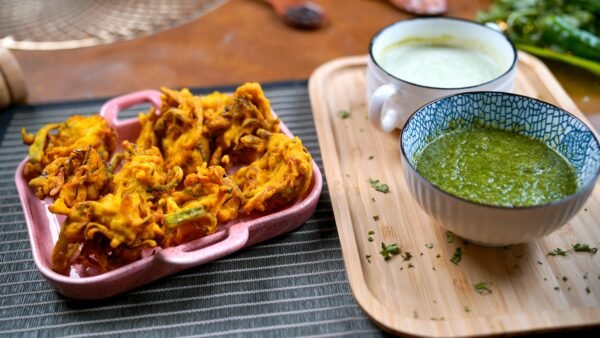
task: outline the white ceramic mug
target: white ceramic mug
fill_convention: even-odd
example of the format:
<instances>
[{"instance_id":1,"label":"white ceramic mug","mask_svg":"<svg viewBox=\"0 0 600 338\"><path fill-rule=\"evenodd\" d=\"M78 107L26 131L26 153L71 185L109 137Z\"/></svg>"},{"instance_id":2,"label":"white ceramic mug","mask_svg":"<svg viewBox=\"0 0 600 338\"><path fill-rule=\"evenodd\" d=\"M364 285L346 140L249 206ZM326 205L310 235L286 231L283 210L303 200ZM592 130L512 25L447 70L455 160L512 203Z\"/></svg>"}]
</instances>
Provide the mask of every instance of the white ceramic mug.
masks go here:
<instances>
[{"instance_id":1,"label":"white ceramic mug","mask_svg":"<svg viewBox=\"0 0 600 338\"><path fill-rule=\"evenodd\" d=\"M466 91L498 91L511 92L513 88L517 62L517 52L512 42L497 30L475 22L461 19L444 17L428 17L411 19L397 22L382 29L371 40L367 70L367 97L369 104L369 119L378 127L387 132L403 126L410 114L423 105L437 98ZM477 45L477 48L492 56L494 67L498 67L497 76L482 82L464 86L449 87L445 85L429 84L425 85L393 75L391 70L382 67L382 56L387 48L403 41L418 40L429 41L439 40L440 38L452 45ZM471 70L467 61L464 66L465 73Z\"/></svg>"}]
</instances>

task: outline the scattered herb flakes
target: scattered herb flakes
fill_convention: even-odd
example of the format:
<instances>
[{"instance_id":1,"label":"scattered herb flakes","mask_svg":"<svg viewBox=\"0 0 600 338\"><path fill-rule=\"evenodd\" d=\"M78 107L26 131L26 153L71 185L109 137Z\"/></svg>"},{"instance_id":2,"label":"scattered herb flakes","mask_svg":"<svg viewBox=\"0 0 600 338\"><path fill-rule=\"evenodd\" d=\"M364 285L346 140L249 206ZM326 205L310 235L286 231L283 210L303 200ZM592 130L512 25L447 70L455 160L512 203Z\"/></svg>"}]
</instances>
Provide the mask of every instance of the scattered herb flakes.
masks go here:
<instances>
[{"instance_id":1,"label":"scattered herb flakes","mask_svg":"<svg viewBox=\"0 0 600 338\"><path fill-rule=\"evenodd\" d=\"M373 202L375 202L376 201L374 197L372 197L371 200Z\"/></svg>"},{"instance_id":2,"label":"scattered herb flakes","mask_svg":"<svg viewBox=\"0 0 600 338\"><path fill-rule=\"evenodd\" d=\"M389 245L385 245L382 241L381 245L382 249L380 253L384 258L386 261L390 259L395 255L401 252L400 251L400 250L396 243L395 243Z\"/></svg>"},{"instance_id":3,"label":"scattered herb flakes","mask_svg":"<svg viewBox=\"0 0 600 338\"><path fill-rule=\"evenodd\" d=\"M422 256L424 255L421 251L419 255Z\"/></svg>"},{"instance_id":4,"label":"scattered herb flakes","mask_svg":"<svg viewBox=\"0 0 600 338\"><path fill-rule=\"evenodd\" d=\"M431 317L430 319L433 321L442 321L446 319L442 316L440 317L435 318L437 317Z\"/></svg>"},{"instance_id":5,"label":"scattered herb flakes","mask_svg":"<svg viewBox=\"0 0 600 338\"><path fill-rule=\"evenodd\" d=\"M388 185L381 182L377 179L375 179L369 178L368 180L370 184L375 190L383 193L387 193L390 191Z\"/></svg>"},{"instance_id":6,"label":"scattered herb flakes","mask_svg":"<svg viewBox=\"0 0 600 338\"><path fill-rule=\"evenodd\" d=\"M550 256L566 256L567 254L567 252L559 248L555 248L555 249L550 251L548 254Z\"/></svg>"},{"instance_id":7,"label":"scattered herb flakes","mask_svg":"<svg viewBox=\"0 0 600 338\"><path fill-rule=\"evenodd\" d=\"M405 251L405 252L400 254L403 259L403 261L408 261L413 257L411 253L409 251Z\"/></svg>"},{"instance_id":8,"label":"scattered herb flakes","mask_svg":"<svg viewBox=\"0 0 600 338\"><path fill-rule=\"evenodd\" d=\"M343 119L345 119L349 117L350 117L350 113L346 110L340 110L339 112L339 116Z\"/></svg>"},{"instance_id":9,"label":"scattered herb flakes","mask_svg":"<svg viewBox=\"0 0 600 338\"><path fill-rule=\"evenodd\" d=\"M372 255L368 254L365 256L369 264L370 262L371 264L371 259Z\"/></svg>"},{"instance_id":10,"label":"scattered herb flakes","mask_svg":"<svg viewBox=\"0 0 600 338\"><path fill-rule=\"evenodd\" d=\"M431 268L433 269L431 270L436 271L436 268L434 267Z\"/></svg>"},{"instance_id":11,"label":"scattered herb flakes","mask_svg":"<svg viewBox=\"0 0 600 338\"><path fill-rule=\"evenodd\" d=\"M547 278L545 276L543 280L546 281L547 281Z\"/></svg>"},{"instance_id":12,"label":"scattered herb flakes","mask_svg":"<svg viewBox=\"0 0 600 338\"><path fill-rule=\"evenodd\" d=\"M470 309L466 306L464 306L464 311L468 313L470 312Z\"/></svg>"},{"instance_id":13,"label":"scattered herb flakes","mask_svg":"<svg viewBox=\"0 0 600 338\"><path fill-rule=\"evenodd\" d=\"M437 253L436 258L440 258L441 256L442 255L438 254ZM599 277L600 279L600 276Z\"/></svg>"},{"instance_id":14,"label":"scattered herb flakes","mask_svg":"<svg viewBox=\"0 0 600 338\"><path fill-rule=\"evenodd\" d=\"M474 284L474 290L480 294L491 294L492 292L492 290L487 287L487 283L485 282L481 282Z\"/></svg>"},{"instance_id":15,"label":"scattered herb flakes","mask_svg":"<svg viewBox=\"0 0 600 338\"><path fill-rule=\"evenodd\" d=\"M554 288L555 291L559 291L560 289L561 288L557 286L555 287Z\"/></svg>"},{"instance_id":16,"label":"scattered herb flakes","mask_svg":"<svg viewBox=\"0 0 600 338\"><path fill-rule=\"evenodd\" d=\"M375 215L372 217L374 221L379 221L380 220L380 216L379 215Z\"/></svg>"},{"instance_id":17,"label":"scattered herb flakes","mask_svg":"<svg viewBox=\"0 0 600 338\"><path fill-rule=\"evenodd\" d=\"M583 279L587 279L588 277L588 272L585 272L583 276Z\"/></svg>"},{"instance_id":18,"label":"scattered herb flakes","mask_svg":"<svg viewBox=\"0 0 600 338\"><path fill-rule=\"evenodd\" d=\"M411 263L409 263L408 266L408 268L414 268L414 265Z\"/></svg>"},{"instance_id":19,"label":"scattered herb flakes","mask_svg":"<svg viewBox=\"0 0 600 338\"><path fill-rule=\"evenodd\" d=\"M455 236L451 231L446 231L445 233L446 239L448 243L453 243Z\"/></svg>"},{"instance_id":20,"label":"scattered herb flakes","mask_svg":"<svg viewBox=\"0 0 600 338\"><path fill-rule=\"evenodd\" d=\"M426 243L425 246L426 247L430 249L434 248L433 247L433 244L431 243Z\"/></svg>"},{"instance_id":21,"label":"scattered herb flakes","mask_svg":"<svg viewBox=\"0 0 600 338\"><path fill-rule=\"evenodd\" d=\"M542 262L538 260L537 263L537 264L542 265L544 264Z\"/></svg>"},{"instance_id":22,"label":"scattered herb flakes","mask_svg":"<svg viewBox=\"0 0 600 338\"><path fill-rule=\"evenodd\" d=\"M566 282L568 281L568 278L565 276L563 276L562 279L565 283Z\"/></svg>"},{"instance_id":23,"label":"scattered herb flakes","mask_svg":"<svg viewBox=\"0 0 600 338\"><path fill-rule=\"evenodd\" d=\"M459 247L457 247L454 252L453 256L450 260L450 262L454 263L455 265L459 265L460 262L462 258L462 249Z\"/></svg>"},{"instance_id":24,"label":"scattered herb flakes","mask_svg":"<svg viewBox=\"0 0 600 338\"><path fill-rule=\"evenodd\" d=\"M374 238L370 236L369 235L368 240L369 242L373 242L374 240Z\"/></svg>"},{"instance_id":25,"label":"scattered herb flakes","mask_svg":"<svg viewBox=\"0 0 600 338\"><path fill-rule=\"evenodd\" d=\"M586 244L577 243L573 245L573 250L576 252L589 252L593 254L596 254L598 250L596 247L591 247L587 244Z\"/></svg>"},{"instance_id":26,"label":"scattered herb flakes","mask_svg":"<svg viewBox=\"0 0 600 338\"><path fill-rule=\"evenodd\" d=\"M369 156L368 160L369 159L370 160L374 159L374 157L373 155Z\"/></svg>"},{"instance_id":27,"label":"scattered herb flakes","mask_svg":"<svg viewBox=\"0 0 600 338\"><path fill-rule=\"evenodd\" d=\"M369 230L368 233L369 236L371 236L375 234L376 233L372 230Z\"/></svg>"},{"instance_id":28,"label":"scattered herb flakes","mask_svg":"<svg viewBox=\"0 0 600 338\"><path fill-rule=\"evenodd\" d=\"M586 208L584 208L584 211L587 212L589 210Z\"/></svg>"},{"instance_id":29,"label":"scattered herb flakes","mask_svg":"<svg viewBox=\"0 0 600 338\"><path fill-rule=\"evenodd\" d=\"M585 289L587 294L590 294L591 292L590 288L589 287L585 287L587 288Z\"/></svg>"}]
</instances>

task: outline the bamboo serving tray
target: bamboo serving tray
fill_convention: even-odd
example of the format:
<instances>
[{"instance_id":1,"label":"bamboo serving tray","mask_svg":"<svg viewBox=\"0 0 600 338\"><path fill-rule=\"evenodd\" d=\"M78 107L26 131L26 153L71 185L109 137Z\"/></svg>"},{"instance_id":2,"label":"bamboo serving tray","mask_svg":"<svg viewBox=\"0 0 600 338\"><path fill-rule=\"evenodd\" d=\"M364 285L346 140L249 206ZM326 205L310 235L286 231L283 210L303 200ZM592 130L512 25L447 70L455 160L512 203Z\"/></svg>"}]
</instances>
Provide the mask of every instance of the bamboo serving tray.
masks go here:
<instances>
[{"instance_id":1,"label":"bamboo serving tray","mask_svg":"<svg viewBox=\"0 0 600 338\"><path fill-rule=\"evenodd\" d=\"M399 145L399 131L387 134L378 130L369 122L366 109L365 87L366 55L336 59L319 67L310 77L309 90L322 157L347 272L353 293L360 306L383 329L397 333L421 336L463 336L509 334L600 326L600 254L573 251L572 245L579 243L600 247L600 190L597 185L586 205L570 223L552 234L534 242L502 248L486 248L467 243L457 237L449 243L445 230L434 223L412 198L402 173ZM568 95L541 61L528 54L520 53L515 92L541 99L559 106L587 121ZM405 256L397 255L386 261L380 253L382 242L386 244L397 243ZM381 193L371 187L368 178L379 179L390 187L390 193ZM458 265L449 262L458 247L462 249L462 259ZM549 256L556 247L567 251L566 256ZM488 290L476 290L475 284L484 282ZM349 112L349 116L342 118L341 111ZM407 259L407 250L413 256Z\"/></svg>"}]
</instances>

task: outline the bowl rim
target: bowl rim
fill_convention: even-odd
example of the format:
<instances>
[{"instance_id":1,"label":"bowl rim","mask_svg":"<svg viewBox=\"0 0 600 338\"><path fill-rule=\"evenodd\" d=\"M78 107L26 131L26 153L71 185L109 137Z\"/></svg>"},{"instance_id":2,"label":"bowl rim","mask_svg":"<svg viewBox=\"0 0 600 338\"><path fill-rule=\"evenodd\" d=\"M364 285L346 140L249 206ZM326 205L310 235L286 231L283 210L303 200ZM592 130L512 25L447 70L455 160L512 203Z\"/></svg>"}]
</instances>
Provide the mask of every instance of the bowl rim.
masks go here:
<instances>
[{"instance_id":1,"label":"bowl rim","mask_svg":"<svg viewBox=\"0 0 600 338\"><path fill-rule=\"evenodd\" d=\"M444 17L435 16L431 17L415 17L396 21L383 27L373 35L370 41L368 51L369 58L373 61L377 68L381 70L386 74L394 79L407 84L423 88L439 90L453 91L474 88L483 86L499 80L505 77L515 70L518 62L518 54L517 49L512 40L500 31L480 22L456 17ZM402 79L392 74L379 64L373 53L373 48L376 40L387 29L400 24L408 23L421 20L439 20L458 21L467 24L472 24L484 28L501 35L508 43L512 49L513 53L513 57L511 65L503 73L492 79L478 84L462 87L453 87L449 88L445 87L438 87L419 84Z\"/></svg>"},{"instance_id":2,"label":"bowl rim","mask_svg":"<svg viewBox=\"0 0 600 338\"><path fill-rule=\"evenodd\" d=\"M586 184L578 188L575 192L560 199L551 201L543 204L538 204L527 206L516 206L510 207L483 203L469 200L446 191L437 186L420 174L408 159L404 146L403 138L406 128L416 114L428 106L451 97L479 94L490 94L503 95L522 98L528 100L532 100L544 105L550 106L563 112L582 123L585 127L592 135L597 145L600 153L600 143L593 129L578 117L566 110L551 103L535 98L523 95L513 93L497 91L471 91L467 92L462 92L444 96L426 103L414 111L408 118L401 131L399 140L401 153L402 157L416 175L417 178L424 182L429 186L449 197L454 198L466 203L489 208L503 210L529 210L550 207L578 199L581 195L586 194L593 189L600 174L600 164L593 178Z\"/></svg>"}]
</instances>

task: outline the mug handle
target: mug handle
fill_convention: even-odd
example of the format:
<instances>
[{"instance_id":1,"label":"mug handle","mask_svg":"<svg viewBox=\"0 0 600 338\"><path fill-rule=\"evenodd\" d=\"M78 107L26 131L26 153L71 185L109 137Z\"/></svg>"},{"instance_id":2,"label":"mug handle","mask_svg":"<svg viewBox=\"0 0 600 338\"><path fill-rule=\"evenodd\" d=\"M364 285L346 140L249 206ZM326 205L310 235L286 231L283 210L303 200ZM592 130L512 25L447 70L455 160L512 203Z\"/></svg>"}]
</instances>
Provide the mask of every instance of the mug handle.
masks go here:
<instances>
[{"instance_id":1,"label":"mug handle","mask_svg":"<svg viewBox=\"0 0 600 338\"><path fill-rule=\"evenodd\" d=\"M378 128L386 132L390 132L395 129L400 121L400 113L395 109L388 108L384 113L383 108L385 103L393 96L400 93L393 85L386 84L377 88L371 97L369 101L368 113L370 121Z\"/></svg>"}]
</instances>

